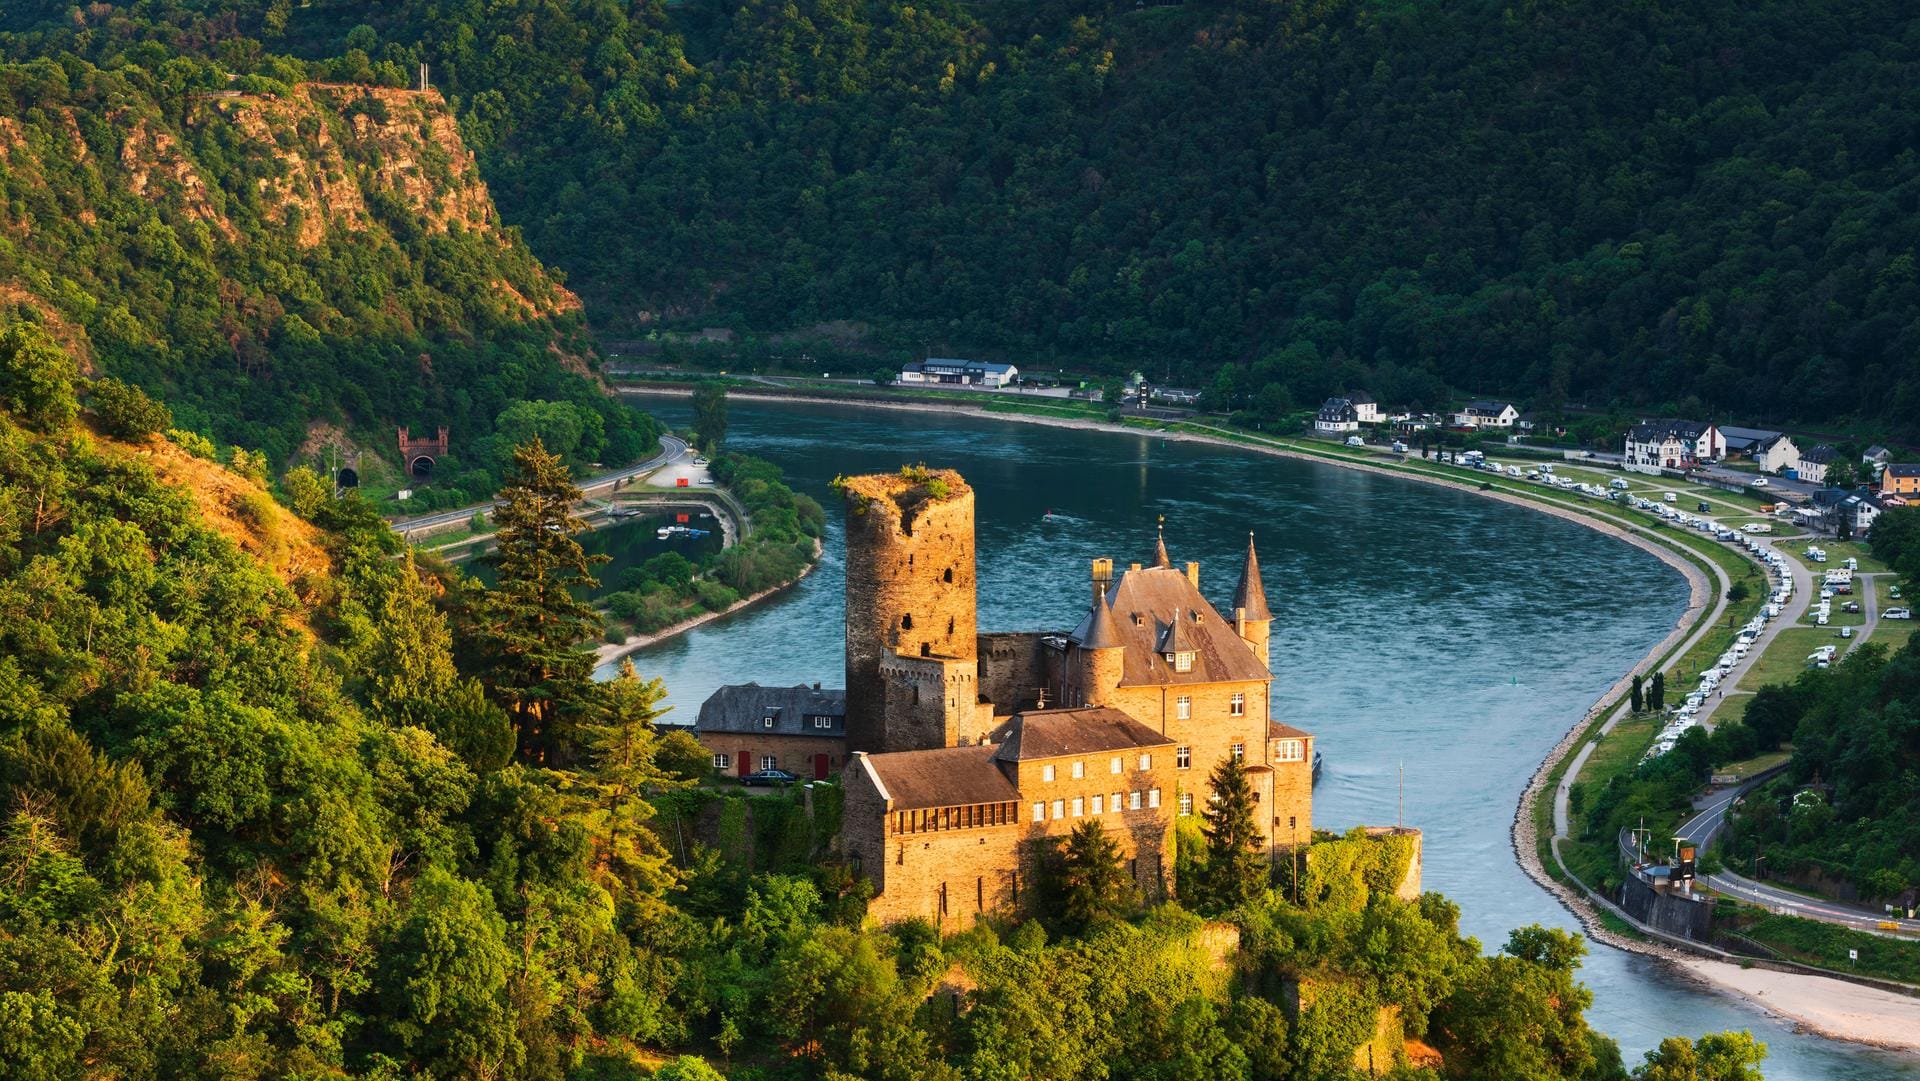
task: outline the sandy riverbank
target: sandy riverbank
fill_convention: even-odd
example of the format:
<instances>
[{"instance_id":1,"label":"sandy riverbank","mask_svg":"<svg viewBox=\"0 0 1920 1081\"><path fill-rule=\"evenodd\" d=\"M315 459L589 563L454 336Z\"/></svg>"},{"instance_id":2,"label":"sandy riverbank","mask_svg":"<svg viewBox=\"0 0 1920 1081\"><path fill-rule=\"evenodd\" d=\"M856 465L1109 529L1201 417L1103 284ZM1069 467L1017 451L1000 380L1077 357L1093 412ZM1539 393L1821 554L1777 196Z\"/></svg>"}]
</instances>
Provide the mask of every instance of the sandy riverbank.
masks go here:
<instances>
[{"instance_id":1,"label":"sandy riverbank","mask_svg":"<svg viewBox=\"0 0 1920 1081\"><path fill-rule=\"evenodd\" d=\"M1886 990L1823 977L1783 973L1700 958L1687 958L1677 962L1680 968L1706 983L1823 1036L1900 1051L1920 1052L1920 1000Z\"/></svg>"}]
</instances>

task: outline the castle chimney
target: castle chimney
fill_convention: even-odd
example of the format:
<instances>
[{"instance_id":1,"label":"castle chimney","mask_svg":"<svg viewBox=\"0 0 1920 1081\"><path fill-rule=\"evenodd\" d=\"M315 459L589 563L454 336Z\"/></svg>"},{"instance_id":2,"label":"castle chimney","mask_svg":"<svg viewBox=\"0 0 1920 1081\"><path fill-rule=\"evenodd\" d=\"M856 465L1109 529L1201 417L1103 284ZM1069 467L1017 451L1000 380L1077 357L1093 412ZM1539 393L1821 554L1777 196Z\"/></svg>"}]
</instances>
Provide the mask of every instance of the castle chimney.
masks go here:
<instances>
[{"instance_id":1,"label":"castle chimney","mask_svg":"<svg viewBox=\"0 0 1920 1081\"><path fill-rule=\"evenodd\" d=\"M1091 560L1091 579L1095 602L1108 591L1111 585L1113 574L1113 560L1104 557Z\"/></svg>"},{"instance_id":2,"label":"castle chimney","mask_svg":"<svg viewBox=\"0 0 1920 1081\"><path fill-rule=\"evenodd\" d=\"M1188 561L1185 565L1185 574L1190 583L1197 589L1199 586L1199 571L1200 565L1198 562Z\"/></svg>"},{"instance_id":3,"label":"castle chimney","mask_svg":"<svg viewBox=\"0 0 1920 1081\"><path fill-rule=\"evenodd\" d=\"M1129 564L1129 572L1137 572L1141 570L1142 564L1138 562L1133 562Z\"/></svg>"}]
</instances>

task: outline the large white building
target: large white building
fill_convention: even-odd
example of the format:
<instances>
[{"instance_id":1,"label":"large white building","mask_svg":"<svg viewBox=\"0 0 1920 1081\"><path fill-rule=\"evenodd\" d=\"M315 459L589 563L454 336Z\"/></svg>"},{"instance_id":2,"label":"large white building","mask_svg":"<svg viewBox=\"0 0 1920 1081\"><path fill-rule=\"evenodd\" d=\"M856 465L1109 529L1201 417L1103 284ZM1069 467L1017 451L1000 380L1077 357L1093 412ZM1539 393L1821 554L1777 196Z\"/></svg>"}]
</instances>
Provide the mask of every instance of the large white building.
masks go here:
<instances>
[{"instance_id":1,"label":"large white building","mask_svg":"<svg viewBox=\"0 0 1920 1081\"><path fill-rule=\"evenodd\" d=\"M1725 457L1726 441L1714 424L1683 420L1657 420L1634 426L1626 436L1623 467L1632 471L1655 474L1665 470L1684 470Z\"/></svg>"},{"instance_id":2,"label":"large white building","mask_svg":"<svg viewBox=\"0 0 1920 1081\"><path fill-rule=\"evenodd\" d=\"M931 358L903 366L899 379L900 383L963 385L997 388L1009 385L1018 378L1018 370L1013 364L944 358Z\"/></svg>"},{"instance_id":3,"label":"large white building","mask_svg":"<svg viewBox=\"0 0 1920 1081\"><path fill-rule=\"evenodd\" d=\"M1519 416L1519 409L1513 403L1487 400L1475 400L1453 415L1456 427L1480 429L1484 428L1511 429Z\"/></svg>"}]
</instances>

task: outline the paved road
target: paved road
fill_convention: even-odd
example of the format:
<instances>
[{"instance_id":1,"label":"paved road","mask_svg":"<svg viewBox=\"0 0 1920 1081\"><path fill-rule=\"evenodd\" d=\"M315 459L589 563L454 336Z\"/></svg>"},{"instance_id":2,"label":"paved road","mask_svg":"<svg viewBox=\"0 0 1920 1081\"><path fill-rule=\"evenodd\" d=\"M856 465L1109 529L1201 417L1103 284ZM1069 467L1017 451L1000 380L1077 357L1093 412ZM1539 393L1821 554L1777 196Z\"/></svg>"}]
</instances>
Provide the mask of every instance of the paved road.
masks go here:
<instances>
[{"instance_id":1,"label":"paved road","mask_svg":"<svg viewBox=\"0 0 1920 1081\"><path fill-rule=\"evenodd\" d=\"M1885 934L1879 925L1888 918L1880 912L1842 902L1816 898L1756 881L1729 870L1705 876L1704 883L1722 893L1775 911L1873 933ZM1698 807L1695 815L1679 828L1678 835L1693 840L1700 856L1704 856L1714 838L1722 828L1733 806L1756 781L1710 794ZM1899 920L1908 935L1920 931L1920 921Z\"/></svg>"},{"instance_id":2,"label":"paved road","mask_svg":"<svg viewBox=\"0 0 1920 1081\"><path fill-rule=\"evenodd\" d=\"M659 454L639 464L591 478L581 484L583 493L590 493L598 489L616 486L622 482L657 470L685 455L690 449L685 441L673 435L662 435L659 439L662 449ZM403 535L469 519L477 512L492 509L493 503L481 503L458 509L419 516L391 520L392 528Z\"/></svg>"},{"instance_id":3,"label":"paved road","mask_svg":"<svg viewBox=\"0 0 1920 1081\"><path fill-rule=\"evenodd\" d=\"M1711 718L1728 693L1738 692L1740 683L1773 645L1777 636L1784 630L1794 627L1805 614L1817 592L1811 573L1804 564L1781 547L1778 541L1766 540L1764 546L1781 550L1793 582L1793 591L1779 616L1768 621L1756 638L1746 657L1740 659L1722 681L1717 693L1705 701L1696 716L1700 723L1712 730Z\"/></svg>"}]
</instances>

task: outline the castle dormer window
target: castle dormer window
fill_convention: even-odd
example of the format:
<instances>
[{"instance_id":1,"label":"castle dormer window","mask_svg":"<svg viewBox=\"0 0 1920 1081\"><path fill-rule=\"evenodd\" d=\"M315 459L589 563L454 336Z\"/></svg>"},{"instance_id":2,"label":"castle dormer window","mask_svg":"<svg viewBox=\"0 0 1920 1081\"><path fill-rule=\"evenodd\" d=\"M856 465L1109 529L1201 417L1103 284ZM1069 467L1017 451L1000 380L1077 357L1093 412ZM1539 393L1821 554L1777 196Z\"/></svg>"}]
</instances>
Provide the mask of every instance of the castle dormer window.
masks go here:
<instances>
[{"instance_id":1,"label":"castle dormer window","mask_svg":"<svg viewBox=\"0 0 1920 1081\"><path fill-rule=\"evenodd\" d=\"M1195 651L1178 651L1168 653L1164 655L1167 662L1176 672L1187 672L1192 669Z\"/></svg>"}]
</instances>

